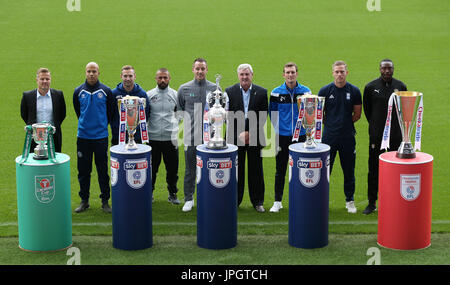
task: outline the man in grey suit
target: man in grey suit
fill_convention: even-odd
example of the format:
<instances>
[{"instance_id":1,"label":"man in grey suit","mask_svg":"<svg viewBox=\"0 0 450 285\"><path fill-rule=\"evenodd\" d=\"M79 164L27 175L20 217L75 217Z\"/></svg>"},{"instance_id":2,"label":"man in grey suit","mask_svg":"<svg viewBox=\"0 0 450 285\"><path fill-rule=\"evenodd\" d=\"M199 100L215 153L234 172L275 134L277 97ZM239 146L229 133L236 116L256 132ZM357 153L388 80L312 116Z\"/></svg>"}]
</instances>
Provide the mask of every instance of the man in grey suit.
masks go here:
<instances>
[{"instance_id":1,"label":"man in grey suit","mask_svg":"<svg viewBox=\"0 0 450 285\"><path fill-rule=\"evenodd\" d=\"M237 71L239 82L225 89L229 99L229 113L227 129L227 142L238 146L238 206L242 201L244 192L245 174L245 160L247 154L248 160L248 184L250 200L256 210L261 213L265 211L263 206L265 189L261 151L266 144L263 127L266 121L268 112L268 103L267 90L264 88L252 83L253 77L253 70L251 65L246 63L239 65Z\"/></svg>"},{"instance_id":2,"label":"man in grey suit","mask_svg":"<svg viewBox=\"0 0 450 285\"><path fill-rule=\"evenodd\" d=\"M191 211L194 204L193 195L195 191L196 165L196 146L203 143L202 127L203 117L206 101L206 93L216 91L216 85L205 78L208 71L207 63L205 59L201 58L194 59L192 70L194 74L194 79L180 86L177 93L177 97L180 108L184 113L184 134L185 156L185 166L184 187L185 203L182 209L185 212Z\"/></svg>"},{"instance_id":3,"label":"man in grey suit","mask_svg":"<svg viewBox=\"0 0 450 285\"><path fill-rule=\"evenodd\" d=\"M61 152L62 144L62 140L61 125L66 116L66 107L63 92L61 91L50 88L51 82L51 76L50 71L46 68L39 68L36 75L37 89L32 89L34 90L24 92L21 101L21 116L24 122L28 125L40 122L46 121L56 128L54 137L55 152ZM31 150L32 152L36 145L33 140L31 146Z\"/></svg>"}]
</instances>

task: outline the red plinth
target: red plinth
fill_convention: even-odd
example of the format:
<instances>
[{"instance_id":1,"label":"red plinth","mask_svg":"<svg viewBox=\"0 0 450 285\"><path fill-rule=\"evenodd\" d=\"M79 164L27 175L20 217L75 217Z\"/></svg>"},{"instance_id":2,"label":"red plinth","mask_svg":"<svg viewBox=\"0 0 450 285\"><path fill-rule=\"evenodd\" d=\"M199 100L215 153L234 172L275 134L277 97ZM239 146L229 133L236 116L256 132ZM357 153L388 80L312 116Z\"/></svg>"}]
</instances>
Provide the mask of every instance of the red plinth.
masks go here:
<instances>
[{"instance_id":1,"label":"red plinth","mask_svg":"<svg viewBox=\"0 0 450 285\"><path fill-rule=\"evenodd\" d=\"M378 224L378 244L387 248L403 250L411 250L425 248L429 246L431 242L432 185L433 159L431 155L425 153L417 152L415 159L400 159L395 156L396 151L380 154L379 161L379 181Z\"/></svg>"}]
</instances>

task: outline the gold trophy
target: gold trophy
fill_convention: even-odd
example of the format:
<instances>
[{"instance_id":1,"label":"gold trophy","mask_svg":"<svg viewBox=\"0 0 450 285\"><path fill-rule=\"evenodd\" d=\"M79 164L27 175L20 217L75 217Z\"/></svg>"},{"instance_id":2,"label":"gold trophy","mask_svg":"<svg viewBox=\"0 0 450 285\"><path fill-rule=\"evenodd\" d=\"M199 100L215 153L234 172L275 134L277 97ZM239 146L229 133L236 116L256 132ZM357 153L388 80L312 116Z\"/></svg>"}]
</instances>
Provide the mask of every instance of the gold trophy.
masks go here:
<instances>
[{"instance_id":1,"label":"gold trophy","mask_svg":"<svg viewBox=\"0 0 450 285\"><path fill-rule=\"evenodd\" d=\"M421 128L422 119L420 116L420 126L416 125L416 118L417 114L422 115L423 108L421 105L423 93L412 91L397 91L392 94L395 102L398 120L399 122L402 135L402 141L398 150L395 157L402 158L415 158L416 156L411 140L411 135L413 130L413 126ZM420 139L421 133L416 131L416 149L418 141L420 144Z\"/></svg>"}]
</instances>

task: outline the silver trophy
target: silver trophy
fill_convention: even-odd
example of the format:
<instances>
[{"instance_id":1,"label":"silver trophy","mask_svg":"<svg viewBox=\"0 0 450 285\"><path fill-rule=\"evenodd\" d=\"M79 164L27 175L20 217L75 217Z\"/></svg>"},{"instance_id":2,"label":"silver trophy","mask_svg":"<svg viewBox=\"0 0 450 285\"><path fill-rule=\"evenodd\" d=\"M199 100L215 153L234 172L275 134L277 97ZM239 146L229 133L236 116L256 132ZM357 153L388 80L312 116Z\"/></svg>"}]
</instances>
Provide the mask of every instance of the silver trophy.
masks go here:
<instances>
[{"instance_id":1,"label":"silver trophy","mask_svg":"<svg viewBox=\"0 0 450 285\"><path fill-rule=\"evenodd\" d=\"M45 122L41 123L36 123L32 125L33 134L32 135L33 139L37 145L34 150L34 154L33 158L37 160L43 160L48 159L48 148L47 144L49 133L50 132L55 133L56 128L49 123L43 123Z\"/></svg>"},{"instance_id":2,"label":"silver trophy","mask_svg":"<svg viewBox=\"0 0 450 285\"><path fill-rule=\"evenodd\" d=\"M125 149L130 150L135 150L138 148L136 143L134 139L135 132L137 127L139 123L139 108L140 102L144 104L145 109L145 99L135 96L130 96L128 95L118 100L119 109L119 113L121 113L120 107L122 102L126 110L126 116L125 120L126 124L126 129L128 133L128 142L125 146Z\"/></svg>"},{"instance_id":3,"label":"silver trophy","mask_svg":"<svg viewBox=\"0 0 450 285\"><path fill-rule=\"evenodd\" d=\"M225 140L222 136L222 131L223 125L226 121L227 114L224 106L228 100L227 92L221 92L220 89L219 82L222 76L218 74L216 76L216 89L213 93L209 92L206 99L210 107L208 114L208 119L211 126L210 129L209 141L207 142L206 147L210 149L226 149L227 145Z\"/></svg>"},{"instance_id":4,"label":"silver trophy","mask_svg":"<svg viewBox=\"0 0 450 285\"><path fill-rule=\"evenodd\" d=\"M402 158L415 158L416 156L411 140L411 136L413 129L416 123L416 117L420 101L421 101L423 94L419 92L411 91L397 91L393 93L394 97L394 101L396 106L397 115L402 135L402 141L398 150L395 157Z\"/></svg>"},{"instance_id":5,"label":"silver trophy","mask_svg":"<svg viewBox=\"0 0 450 285\"><path fill-rule=\"evenodd\" d=\"M321 105L321 111L323 111L325 101L325 97L320 97L316 95L307 94L297 97L298 105L299 109L302 102L304 106L304 113L301 122L306 131L306 140L303 146L308 149L312 149L317 147L316 143L313 136L313 132L316 127L317 116L317 112L319 104Z\"/></svg>"}]
</instances>

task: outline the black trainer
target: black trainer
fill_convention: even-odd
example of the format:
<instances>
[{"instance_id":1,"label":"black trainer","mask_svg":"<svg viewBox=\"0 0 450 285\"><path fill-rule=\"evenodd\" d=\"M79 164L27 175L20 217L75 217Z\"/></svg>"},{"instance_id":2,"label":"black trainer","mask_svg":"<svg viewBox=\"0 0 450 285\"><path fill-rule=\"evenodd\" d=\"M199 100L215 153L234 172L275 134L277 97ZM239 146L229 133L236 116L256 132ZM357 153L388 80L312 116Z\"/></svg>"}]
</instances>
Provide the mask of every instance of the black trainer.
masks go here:
<instances>
[{"instance_id":1,"label":"black trainer","mask_svg":"<svg viewBox=\"0 0 450 285\"><path fill-rule=\"evenodd\" d=\"M177 198L177 195L175 194L169 194L168 201L169 202L176 205L180 204L180 202Z\"/></svg>"},{"instance_id":2,"label":"black trainer","mask_svg":"<svg viewBox=\"0 0 450 285\"><path fill-rule=\"evenodd\" d=\"M112 213L112 210L108 203L109 202L106 202L102 203L102 210L106 213Z\"/></svg>"},{"instance_id":3,"label":"black trainer","mask_svg":"<svg viewBox=\"0 0 450 285\"><path fill-rule=\"evenodd\" d=\"M81 201L80 205L75 210L76 213L80 213L83 212L90 207L89 202L87 201Z\"/></svg>"},{"instance_id":4,"label":"black trainer","mask_svg":"<svg viewBox=\"0 0 450 285\"><path fill-rule=\"evenodd\" d=\"M363 214L367 215L372 213L373 212L377 210L376 206L372 204L369 204L365 209L363 212Z\"/></svg>"}]
</instances>

